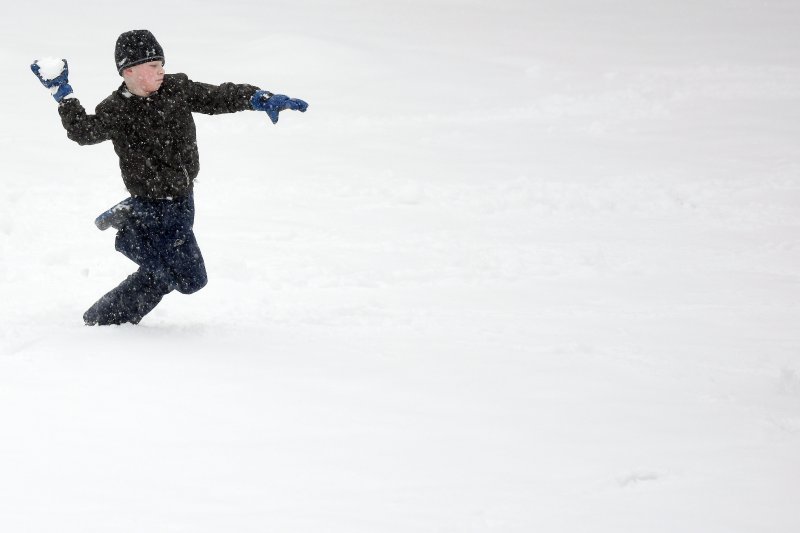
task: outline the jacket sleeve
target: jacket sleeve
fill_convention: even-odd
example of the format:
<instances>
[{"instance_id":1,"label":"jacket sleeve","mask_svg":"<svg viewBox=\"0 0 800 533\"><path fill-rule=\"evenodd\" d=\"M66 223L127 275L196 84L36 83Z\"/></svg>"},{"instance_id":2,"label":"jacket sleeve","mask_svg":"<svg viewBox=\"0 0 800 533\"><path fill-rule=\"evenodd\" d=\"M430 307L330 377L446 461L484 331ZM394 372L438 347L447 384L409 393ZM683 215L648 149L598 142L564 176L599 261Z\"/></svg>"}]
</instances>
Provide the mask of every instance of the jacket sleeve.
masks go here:
<instances>
[{"instance_id":1,"label":"jacket sleeve","mask_svg":"<svg viewBox=\"0 0 800 533\"><path fill-rule=\"evenodd\" d=\"M250 101L253 95L260 88L246 84L236 84L227 82L217 86L199 82L195 82L187 78L188 85L189 103L191 111L212 115L215 114L230 113L252 109Z\"/></svg>"},{"instance_id":2,"label":"jacket sleeve","mask_svg":"<svg viewBox=\"0 0 800 533\"><path fill-rule=\"evenodd\" d=\"M61 119L63 127L66 129L68 138L82 145L96 144L111 138L110 131L111 129L107 119L102 114L88 115L83 107L77 98L65 99L58 109Z\"/></svg>"}]
</instances>

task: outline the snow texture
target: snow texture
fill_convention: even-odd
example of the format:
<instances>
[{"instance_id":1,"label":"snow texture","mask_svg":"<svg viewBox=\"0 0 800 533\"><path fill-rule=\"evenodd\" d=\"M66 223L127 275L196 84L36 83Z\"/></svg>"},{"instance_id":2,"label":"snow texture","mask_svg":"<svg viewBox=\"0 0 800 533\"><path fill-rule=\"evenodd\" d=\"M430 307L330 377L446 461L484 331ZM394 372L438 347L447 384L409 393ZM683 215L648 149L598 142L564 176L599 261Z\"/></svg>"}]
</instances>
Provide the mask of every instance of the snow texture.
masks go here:
<instances>
[{"instance_id":1,"label":"snow texture","mask_svg":"<svg viewBox=\"0 0 800 533\"><path fill-rule=\"evenodd\" d=\"M3 73L0 232L0 531L33 533L189 532L204 533L614 532L791 533L800 531L800 55L800 3L779 0L698 1L570 0L368 2L297 0L287 17L285 2L160 2L158 12L93 1L78 11L48 1L14 4L0 20ZM310 102L307 114L284 112L276 126L261 112L196 117L203 169L196 187L197 233L209 273L209 286L193 296L171 294L138 326L85 328L80 314L135 268L91 221L125 196L111 144L80 147L67 140L52 100L27 68L32 59L49 54L69 59L72 85L90 110L122 82L111 59L117 34L148 27L165 47L167 69L206 82L242 81Z\"/></svg>"}]
</instances>

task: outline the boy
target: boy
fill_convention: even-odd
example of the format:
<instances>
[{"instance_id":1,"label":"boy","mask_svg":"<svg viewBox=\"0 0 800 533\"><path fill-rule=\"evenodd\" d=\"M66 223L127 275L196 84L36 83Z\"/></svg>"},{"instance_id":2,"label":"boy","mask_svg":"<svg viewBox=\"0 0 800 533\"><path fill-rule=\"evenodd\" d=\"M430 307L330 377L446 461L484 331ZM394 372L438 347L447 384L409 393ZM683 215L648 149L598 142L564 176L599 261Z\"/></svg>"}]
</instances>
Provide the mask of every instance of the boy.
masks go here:
<instances>
[{"instance_id":1,"label":"boy","mask_svg":"<svg viewBox=\"0 0 800 533\"><path fill-rule=\"evenodd\" d=\"M95 222L101 230L111 226L118 230L114 247L139 265L138 270L89 308L83 316L86 325L136 324L173 290L189 295L205 286L207 279L203 259L192 229L194 218L193 183L199 171L199 158L192 112L211 114L228 113L251 109L267 112L273 123L277 123L279 110L290 109L306 112L307 102L270 93L254 86L226 83L216 86L192 81L184 74L164 74L164 50L149 30L134 30L120 34L115 47L116 67L125 82L98 106L94 115L88 115L68 84L68 68L66 60L50 73L37 61L30 67L44 86L50 89L59 106L58 110L68 138L82 145L111 140L117 153L124 184L131 196L99 217Z\"/></svg>"}]
</instances>

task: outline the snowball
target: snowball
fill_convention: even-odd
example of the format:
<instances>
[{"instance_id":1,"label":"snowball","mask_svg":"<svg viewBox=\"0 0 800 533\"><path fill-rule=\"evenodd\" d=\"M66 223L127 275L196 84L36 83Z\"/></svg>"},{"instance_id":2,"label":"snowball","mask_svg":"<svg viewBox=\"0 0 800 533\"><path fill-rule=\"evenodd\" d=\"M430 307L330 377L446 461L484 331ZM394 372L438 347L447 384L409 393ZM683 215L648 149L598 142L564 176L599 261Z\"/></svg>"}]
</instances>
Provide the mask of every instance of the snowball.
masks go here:
<instances>
[{"instance_id":1,"label":"snowball","mask_svg":"<svg viewBox=\"0 0 800 533\"><path fill-rule=\"evenodd\" d=\"M39 73L44 80L52 80L61 74L66 66L64 60L47 57L36 62L39 66Z\"/></svg>"}]
</instances>

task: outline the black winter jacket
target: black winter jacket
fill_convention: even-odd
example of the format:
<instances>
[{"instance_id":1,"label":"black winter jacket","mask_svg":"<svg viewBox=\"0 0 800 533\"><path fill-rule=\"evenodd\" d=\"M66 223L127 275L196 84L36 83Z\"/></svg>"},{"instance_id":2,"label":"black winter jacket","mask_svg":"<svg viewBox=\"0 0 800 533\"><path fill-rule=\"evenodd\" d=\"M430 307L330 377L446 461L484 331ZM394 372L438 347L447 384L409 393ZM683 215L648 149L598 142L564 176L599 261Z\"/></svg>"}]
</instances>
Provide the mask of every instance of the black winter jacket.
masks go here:
<instances>
[{"instance_id":1,"label":"black winter jacket","mask_svg":"<svg viewBox=\"0 0 800 533\"><path fill-rule=\"evenodd\" d=\"M199 157L196 139L196 129L191 113L220 114L251 109L250 99L258 87L242 84L224 83L218 86L191 81L185 74L165 75L162 85L156 93L147 97L132 96L123 85L97 106L94 115L88 115L77 98L63 100L59 108L62 123L70 139L82 145L99 143L110 139L119 158L121 172L125 186L132 195L148 198L160 198L186 196L191 192L193 181L199 171Z\"/></svg>"}]
</instances>

